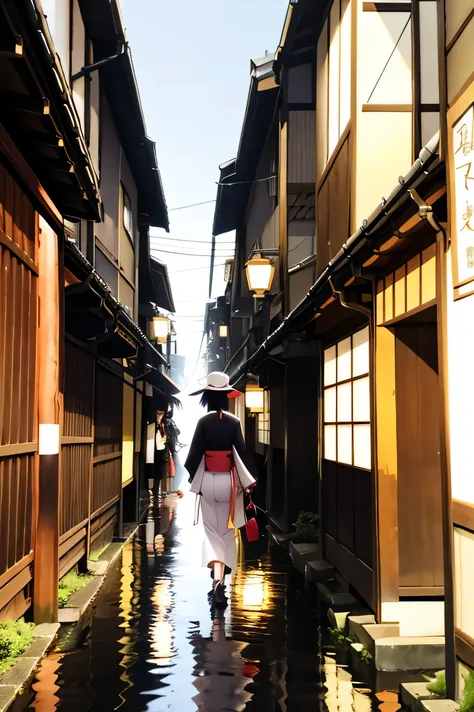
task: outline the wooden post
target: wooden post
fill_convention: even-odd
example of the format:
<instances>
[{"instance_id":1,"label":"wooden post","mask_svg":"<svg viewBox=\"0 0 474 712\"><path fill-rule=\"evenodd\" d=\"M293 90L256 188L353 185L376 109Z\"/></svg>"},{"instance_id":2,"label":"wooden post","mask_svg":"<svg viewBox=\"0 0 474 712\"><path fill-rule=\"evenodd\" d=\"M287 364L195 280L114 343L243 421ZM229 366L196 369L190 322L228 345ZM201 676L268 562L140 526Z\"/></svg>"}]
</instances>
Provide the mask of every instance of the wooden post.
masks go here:
<instances>
[{"instance_id":1,"label":"wooden post","mask_svg":"<svg viewBox=\"0 0 474 712\"><path fill-rule=\"evenodd\" d=\"M375 326L375 369L377 457L375 468L377 480L378 534L379 549L378 554L378 575L377 618L379 622L384 622L383 603L396 603L399 599L398 517L398 471L395 381L395 336L392 330L381 326Z\"/></svg>"},{"instance_id":2,"label":"wooden post","mask_svg":"<svg viewBox=\"0 0 474 712\"><path fill-rule=\"evenodd\" d=\"M437 319L438 363L441 407L440 428L440 451L442 498L444 585L445 613L446 687L448 698L457 699L456 661L455 646L455 607L456 603L454 573L453 528L452 505L449 414L448 351L448 307L447 266L445 241L446 237L443 232L438 232L436 260L437 280L436 288L437 300Z\"/></svg>"},{"instance_id":3,"label":"wooden post","mask_svg":"<svg viewBox=\"0 0 474 712\"><path fill-rule=\"evenodd\" d=\"M288 115L286 95L287 93L287 72L284 68L282 71L282 80L283 94L280 121L279 148L278 193L279 227L279 260L280 290L283 294L283 315L286 316L289 310L290 299L289 290L288 257Z\"/></svg>"},{"instance_id":4,"label":"wooden post","mask_svg":"<svg viewBox=\"0 0 474 712\"><path fill-rule=\"evenodd\" d=\"M60 319L58 237L46 222L40 217L39 228L39 248L38 252L39 274L38 283L39 311L38 347L39 355L39 396L38 400L39 420L39 466L38 511L35 554L33 611L35 623L54 622L58 620L58 585L59 491L60 396L59 391L60 365Z\"/></svg>"}]
</instances>

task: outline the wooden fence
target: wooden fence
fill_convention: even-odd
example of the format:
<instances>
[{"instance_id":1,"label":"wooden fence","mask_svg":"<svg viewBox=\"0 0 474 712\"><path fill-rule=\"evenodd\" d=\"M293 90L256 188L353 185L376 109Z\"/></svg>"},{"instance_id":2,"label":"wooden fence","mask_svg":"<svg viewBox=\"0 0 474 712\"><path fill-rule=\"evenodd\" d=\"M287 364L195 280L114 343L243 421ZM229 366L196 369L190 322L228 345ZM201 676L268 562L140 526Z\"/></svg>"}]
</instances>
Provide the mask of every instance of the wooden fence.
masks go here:
<instances>
[{"instance_id":1,"label":"wooden fence","mask_svg":"<svg viewBox=\"0 0 474 712\"><path fill-rule=\"evenodd\" d=\"M0 164L0 618L21 616L29 605L34 554L35 502L37 471L36 366L37 300L37 252L38 228L37 217L32 204L5 167Z\"/></svg>"},{"instance_id":2,"label":"wooden fence","mask_svg":"<svg viewBox=\"0 0 474 712\"><path fill-rule=\"evenodd\" d=\"M38 301L37 289L39 221L33 205L5 167L0 163L0 620L22 616L31 604L38 489L38 400L37 357ZM64 415L61 435L59 537L59 575L63 575L90 553L111 541L118 521L122 486L122 434L123 378L99 364L95 357L75 343L67 341L65 347Z\"/></svg>"},{"instance_id":3,"label":"wooden fence","mask_svg":"<svg viewBox=\"0 0 474 712\"><path fill-rule=\"evenodd\" d=\"M62 576L89 553L111 541L117 521L121 488L122 422L122 379L98 364L93 356L76 344L66 341L66 348L64 408L64 419L61 458L60 562L60 576Z\"/></svg>"}]
</instances>

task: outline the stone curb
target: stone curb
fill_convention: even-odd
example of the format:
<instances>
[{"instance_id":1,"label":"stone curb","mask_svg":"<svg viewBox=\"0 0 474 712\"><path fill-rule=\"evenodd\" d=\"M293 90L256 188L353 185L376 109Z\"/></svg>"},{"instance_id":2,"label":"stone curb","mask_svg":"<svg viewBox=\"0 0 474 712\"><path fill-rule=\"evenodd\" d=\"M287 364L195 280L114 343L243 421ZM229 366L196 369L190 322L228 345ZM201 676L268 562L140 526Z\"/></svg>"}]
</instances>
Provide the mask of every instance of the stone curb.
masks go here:
<instances>
[{"instance_id":1,"label":"stone curb","mask_svg":"<svg viewBox=\"0 0 474 712\"><path fill-rule=\"evenodd\" d=\"M59 623L63 625L79 623L81 619L93 601L103 584L110 568L115 562L120 555L124 547L135 535L138 529L139 524L127 538L122 541L111 543L110 547L116 547L110 559L106 559L95 562L89 561L88 568L93 576L92 580L84 587L72 594L68 601L66 606L60 608L58 613Z\"/></svg>"},{"instance_id":2,"label":"stone curb","mask_svg":"<svg viewBox=\"0 0 474 712\"><path fill-rule=\"evenodd\" d=\"M36 627L33 632L33 641L29 648L19 657L14 666L0 677L0 712L6 712L16 697L31 677L45 655L53 644L60 626L58 622L53 624L42 624Z\"/></svg>"},{"instance_id":3,"label":"stone curb","mask_svg":"<svg viewBox=\"0 0 474 712\"><path fill-rule=\"evenodd\" d=\"M116 547L110 559L96 562L87 562L93 574L93 579L87 586L73 594L67 602L72 604L59 609L59 623L37 625L33 632L33 640L31 645L18 659L12 668L0 677L0 712L6 712L19 694L30 680L43 659L53 645L59 629L62 624L79 624L101 587L110 568L115 562L121 553L125 545L130 542L138 530L140 522L125 540L110 544Z\"/></svg>"}]
</instances>

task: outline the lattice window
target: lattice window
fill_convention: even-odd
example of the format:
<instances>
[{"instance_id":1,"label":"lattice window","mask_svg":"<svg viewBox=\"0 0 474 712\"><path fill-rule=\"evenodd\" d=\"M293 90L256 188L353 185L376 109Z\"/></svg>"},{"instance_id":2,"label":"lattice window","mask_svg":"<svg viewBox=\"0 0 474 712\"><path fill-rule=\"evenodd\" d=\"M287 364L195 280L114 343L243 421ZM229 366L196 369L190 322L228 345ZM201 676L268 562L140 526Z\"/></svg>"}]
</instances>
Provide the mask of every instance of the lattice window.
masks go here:
<instances>
[{"instance_id":1,"label":"lattice window","mask_svg":"<svg viewBox=\"0 0 474 712\"><path fill-rule=\"evenodd\" d=\"M370 420L371 414L369 368L369 329L366 327L325 350L324 355L324 458L344 464L365 469L371 469L371 429Z\"/></svg>"},{"instance_id":2,"label":"lattice window","mask_svg":"<svg viewBox=\"0 0 474 712\"><path fill-rule=\"evenodd\" d=\"M258 414L258 441L263 444L270 444L270 393L267 389L264 392L264 412Z\"/></svg>"}]
</instances>

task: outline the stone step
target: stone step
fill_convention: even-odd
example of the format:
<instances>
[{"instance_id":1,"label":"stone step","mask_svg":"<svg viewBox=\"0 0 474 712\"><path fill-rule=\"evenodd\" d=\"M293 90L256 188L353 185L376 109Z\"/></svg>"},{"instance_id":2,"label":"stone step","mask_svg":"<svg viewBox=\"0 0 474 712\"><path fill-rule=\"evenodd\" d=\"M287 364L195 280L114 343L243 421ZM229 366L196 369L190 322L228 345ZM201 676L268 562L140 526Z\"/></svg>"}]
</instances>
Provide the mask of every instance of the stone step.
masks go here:
<instances>
[{"instance_id":1,"label":"stone step","mask_svg":"<svg viewBox=\"0 0 474 712\"><path fill-rule=\"evenodd\" d=\"M396 638L400 637L399 624L385 624L370 623L359 626L356 637L369 651L374 657L375 653L375 641L386 638Z\"/></svg>"},{"instance_id":2,"label":"stone step","mask_svg":"<svg viewBox=\"0 0 474 712\"><path fill-rule=\"evenodd\" d=\"M375 615L368 613L363 615L350 615L347 620L348 626L348 632L349 636L359 639L359 629L364 625L371 624L375 623Z\"/></svg>"},{"instance_id":3,"label":"stone step","mask_svg":"<svg viewBox=\"0 0 474 712\"><path fill-rule=\"evenodd\" d=\"M335 612L350 612L360 606L357 600L351 593L345 593L335 592L323 583L317 583L317 589L322 601L327 607L332 609Z\"/></svg>"},{"instance_id":4,"label":"stone step","mask_svg":"<svg viewBox=\"0 0 474 712\"><path fill-rule=\"evenodd\" d=\"M452 700L448 699L431 699L429 700L422 700L421 703L423 712L458 712L459 708L459 704Z\"/></svg>"},{"instance_id":5,"label":"stone step","mask_svg":"<svg viewBox=\"0 0 474 712\"><path fill-rule=\"evenodd\" d=\"M305 578L307 582L318 583L334 579L334 570L333 566L323 559L315 559L306 562L305 571Z\"/></svg>"},{"instance_id":6,"label":"stone step","mask_svg":"<svg viewBox=\"0 0 474 712\"><path fill-rule=\"evenodd\" d=\"M439 700L440 698L435 695L432 695L427 689L428 682L407 682L401 684L400 689L401 700L404 706L412 712L423 712L423 707L421 702L427 700Z\"/></svg>"},{"instance_id":7,"label":"stone step","mask_svg":"<svg viewBox=\"0 0 474 712\"><path fill-rule=\"evenodd\" d=\"M376 669L383 671L395 671L438 670L444 668L445 654L445 642L443 637L386 637L375 640L374 657Z\"/></svg>"},{"instance_id":8,"label":"stone step","mask_svg":"<svg viewBox=\"0 0 474 712\"><path fill-rule=\"evenodd\" d=\"M291 542L289 546L289 551L293 564L298 571L304 575L306 563L319 557L319 547L317 543L299 543Z\"/></svg>"}]
</instances>

